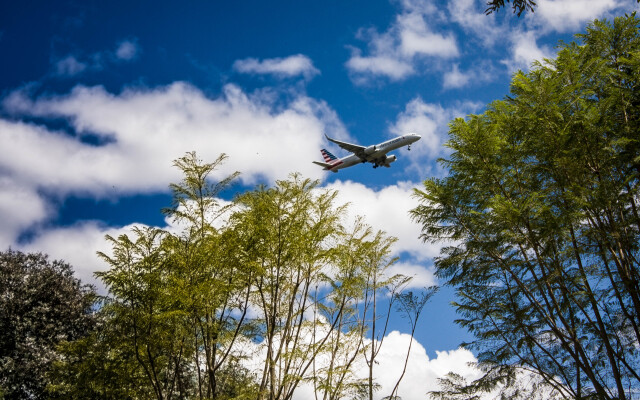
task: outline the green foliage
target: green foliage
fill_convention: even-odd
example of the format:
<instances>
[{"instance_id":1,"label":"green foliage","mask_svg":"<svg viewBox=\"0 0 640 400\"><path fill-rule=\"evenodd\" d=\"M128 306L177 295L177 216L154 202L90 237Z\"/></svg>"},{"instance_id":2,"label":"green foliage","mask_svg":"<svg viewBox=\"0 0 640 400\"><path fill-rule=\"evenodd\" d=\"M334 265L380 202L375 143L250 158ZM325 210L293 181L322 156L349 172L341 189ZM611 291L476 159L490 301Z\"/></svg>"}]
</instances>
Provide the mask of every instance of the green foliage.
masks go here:
<instances>
[{"instance_id":1,"label":"green foliage","mask_svg":"<svg viewBox=\"0 0 640 400\"><path fill-rule=\"evenodd\" d=\"M517 15L519 18L523 12L529 11L533 13L536 5L536 2L532 0L513 0L512 5L513 12L518 14ZM505 4L505 0L489 0L487 3L487 8L484 13L488 15L492 13L499 11L500 8L504 8ZM507 4L511 2L510 0L506 0Z\"/></svg>"},{"instance_id":2,"label":"green foliage","mask_svg":"<svg viewBox=\"0 0 640 400\"><path fill-rule=\"evenodd\" d=\"M537 4L532 0L506 0L506 3L511 3L513 11L519 18L524 12L529 12L533 13ZM496 12L505 7L505 0L488 0L486 4L488 8L484 11L486 15ZM635 0L639 3L640 3L640 0Z\"/></svg>"},{"instance_id":3,"label":"green foliage","mask_svg":"<svg viewBox=\"0 0 640 400\"><path fill-rule=\"evenodd\" d=\"M74 278L72 268L62 261L49 261L46 255L8 250L0 253L0 390L3 399L47 399L46 387L51 381L48 375L54 363L62 357L58 349L58 344L81 338L90 331L94 323L92 309L96 296L94 288L87 285L82 285L78 279Z\"/></svg>"},{"instance_id":4,"label":"green foliage","mask_svg":"<svg viewBox=\"0 0 640 400\"><path fill-rule=\"evenodd\" d=\"M294 174L270 188L262 186L237 196L234 202L226 204L217 195L233 181L237 173L214 184L208 180L225 158L222 154L214 163L204 163L192 152L174 162L184 175L180 183L170 185L174 196L173 206L163 211L179 227L171 232L151 227L136 227L131 234L106 238L113 245L110 254L99 253L111 268L96 274L107 286L111 296L100 309L98 326L87 337L62 345L63 359L53 368L50 392L56 398L155 399L290 399L301 383L311 383L322 399L370 398L378 386L373 379L373 366L385 333L393 302L409 279L400 275L389 277L385 272L396 260L388 255L395 239L374 231L359 219L349 231L343 225L346 206L335 205L336 192L318 189L318 183ZM412 319L412 330L425 302L413 297L401 297L409 309L419 309ZM362 379L353 372L354 365L369 363L369 377ZM376 308L377 299L388 294L392 300L385 313ZM375 325L381 318L385 318L383 330ZM366 345L365 336L370 334L372 345Z\"/></svg>"},{"instance_id":5,"label":"green foliage","mask_svg":"<svg viewBox=\"0 0 640 400\"><path fill-rule=\"evenodd\" d=\"M640 217L638 213L640 103L638 99L640 48L639 22L635 14L610 21L595 21L580 38L584 45L565 44L555 60L540 64L527 74L520 72L513 76L510 98L492 103L484 114L453 121L450 126L451 157L441 162L450 172L445 179L429 179L415 195L422 202L411 214L422 225L424 241L450 241L436 262L437 275L458 289L459 323L475 335L476 340L467 345L479 351L478 358L488 371L510 372L510 367L532 370L560 395L579 398L594 394L601 398L625 398L640 389L638 346L640 342L640 288L639 261Z\"/></svg>"}]
</instances>

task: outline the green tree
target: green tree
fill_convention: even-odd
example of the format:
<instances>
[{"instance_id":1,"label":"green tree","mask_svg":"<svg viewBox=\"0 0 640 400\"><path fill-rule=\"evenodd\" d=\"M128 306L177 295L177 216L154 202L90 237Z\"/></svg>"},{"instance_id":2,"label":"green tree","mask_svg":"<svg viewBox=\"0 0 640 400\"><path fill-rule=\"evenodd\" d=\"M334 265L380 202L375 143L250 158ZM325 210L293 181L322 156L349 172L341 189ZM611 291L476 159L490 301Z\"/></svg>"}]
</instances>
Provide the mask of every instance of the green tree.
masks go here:
<instances>
[{"instance_id":1,"label":"green tree","mask_svg":"<svg viewBox=\"0 0 640 400\"><path fill-rule=\"evenodd\" d=\"M230 379L238 376L240 369L225 365L227 361L233 361L232 349L237 338L247 333L243 330L250 289L251 271L239 262L238 240L235 231L227 226L218 229L213 226L228 207L220 205L217 195L233 181L237 173L215 183L209 183L208 177L227 157L222 155L212 163L202 163L194 153L189 153L173 162L184 174L181 183L169 185L173 193L173 206L164 211L181 230L175 233L151 227L135 228L133 238L123 235L117 238L107 237L113 246L112 255L100 254L112 266L108 271L97 273L109 289L112 299L105 307L111 317L108 322L122 337L123 354L132 353L154 397L164 399L191 397L206 398L226 398L232 390L234 384ZM218 371L225 371L224 385L218 386Z\"/></svg>"},{"instance_id":2,"label":"green tree","mask_svg":"<svg viewBox=\"0 0 640 400\"><path fill-rule=\"evenodd\" d=\"M73 271L70 265L62 261L49 261L48 257L40 253L25 253L9 250L0 254L0 391L5 399L43 399L48 397L46 387L50 383L49 374L53 363L62 357L57 347L61 343L81 338L90 331L94 323L92 308L96 299L96 294L94 288L73 277Z\"/></svg>"},{"instance_id":3,"label":"green tree","mask_svg":"<svg viewBox=\"0 0 640 400\"><path fill-rule=\"evenodd\" d=\"M88 400L97 399L110 400L143 399L153 398L154 394L130 347L123 343L123 333L118 325L113 323L115 315L110 311L110 307L102 307L96 314L96 325L89 334L77 340L61 343L58 349L62 356L60 360L54 362L50 375L50 383L47 389L51 399L65 399Z\"/></svg>"},{"instance_id":4,"label":"green tree","mask_svg":"<svg viewBox=\"0 0 640 400\"><path fill-rule=\"evenodd\" d=\"M326 343L322 352L318 355L319 361L314 360L313 370L314 386L317 399L334 400L345 398L366 398L378 387L372 379L372 375L362 379L355 375L353 369L354 365L366 363L366 353L369 348L365 342L372 321L367 320L366 311L370 309L370 302L364 301L370 291L370 260L377 258L371 254L386 241L393 241L380 233L374 235L372 229L364 223L363 218L357 217L352 229L343 233L334 248L333 268L325 274L325 282L331 288L324 298L316 294L314 301L314 312L320 313L320 318L314 318L318 323L316 329L322 329L333 325L333 331ZM378 262L380 255L387 256L385 252L377 253ZM377 262L378 266L385 264Z\"/></svg>"},{"instance_id":5,"label":"green tree","mask_svg":"<svg viewBox=\"0 0 640 400\"><path fill-rule=\"evenodd\" d=\"M341 228L339 223L340 209L334 206L335 192L316 192L318 181L311 181L294 174L289 180L277 182L274 188L261 187L238 197L239 211L231 218L243 235L244 262L254 266L257 271L253 283L253 301L261 315L258 322L265 353L260 385L261 397L269 399L289 399L312 366L313 360L327 340L334 326L326 330L322 337L309 341L314 322L304 316L313 309L312 290L321 283L323 269L330 263L332 252L330 245Z\"/></svg>"},{"instance_id":6,"label":"green tree","mask_svg":"<svg viewBox=\"0 0 640 400\"><path fill-rule=\"evenodd\" d=\"M506 0L506 3L511 3L513 11L519 17L526 12L534 12L537 5L535 1L531 0ZM485 11L486 15L496 12L505 7L505 0L488 0L486 4L487 4L487 8ZM640 3L640 0L636 1Z\"/></svg>"},{"instance_id":7,"label":"green tree","mask_svg":"<svg viewBox=\"0 0 640 400\"><path fill-rule=\"evenodd\" d=\"M155 398L159 399L170 399L177 396L182 398L189 390L189 360L194 349L190 344L186 321L188 317L187 313L181 308L172 288L172 272L169 268L168 255L163 243L167 234L160 229L149 227L135 227L133 240L127 235L122 235L117 238L107 237L113 246L113 254L109 256L103 253L99 253L111 267L107 271L95 273L106 285L112 297L111 301L105 306L113 317L108 321L121 336L119 345L132 354L145 376Z\"/></svg>"},{"instance_id":8,"label":"green tree","mask_svg":"<svg viewBox=\"0 0 640 400\"><path fill-rule=\"evenodd\" d=\"M513 2L506 0L507 3L511 3L513 11L519 17L525 12L529 11L534 12L536 6L536 2L532 0L513 0ZM486 2L487 8L485 11L486 15L496 12L505 7L505 0L490 0Z\"/></svg>"},{"instance_id":9,"label":"green tree","mask_svg":"<svg viewBox=\"0 0 640 400\"><path fill-rule=\"evenodd\" d=\"M180 233L169 235L165 241L165 247L170 253L168 260L173 271L171 287L175 298L181 302L180 308L188 313L191 325L199 398L218 398L229 395L230 377L237 376L240 369L234 359L235 344L238 339L251 337L251 327L246 318L249 305L249 298L254 273L250 263L244 263L242 259L243 250L240 246L240 232L222 218L232 205L222 205L218 197L221 191L227 188L239 174L234 173L220 181L212 183L208 180L210 175L227 157L223 154L212 163L204 163L193 153L188 153L173 163L184 173L181 183L170 185L173 193L173 207L164 211L173 221L184 228ZM218 381L218 371L225 371L224 385L220 388ZM235 361L236 368L226 364ZM201 364L205 369L201 375ZM216 223L220 224L219 228L214 227Z\"/></svg>"},{"instance_id":10,"label":"green tree","mask_svg":"<svg viewBox=\"0 0 640 400\"><path fill-rule=\"evenodd\" d=\"M238 210L231 218L232 224L242 235L243 263L253 265L256 272L252 287L252 301L261 315L256 321L263 358L259 399L290 399L301 383L310 381L316 390L316 397L325 399L360 398L377 388L372 376L364 380L355 376L352 369L357 361L366 360L364 352L373 347L373 355L368 358L372 363L379 350L381 330L374 326L382 314L375 309L376 299L389 287L399 288L406 279L385 277L385 271L396 260L388 255L394 239L381 232L374 233L359 219L350 232L341 224L347 208L335 204L336 192L318 189L318 181L310 181L295 174L285 181L278 181L273 189L261 187L237 197ZM364 337L372 331L377 343L368 347Z\"/></svg>"},{"instance_id":11,"label":"green tree","mask_svg":"<svg viewBox=\"0 0 640 400\"><path fill-rule=\"evenodd\" d=\"M424 241L448 241L436 263L437 275L457 288L459 323L475 335L476 340L466 345L478 351L478 358L487 375L475 387L487 391L512 377L515 369L532 371L559 395L574 398L632 398L640 388L640 361L637 349L640 343L639 254L640 217L638 211L640 159L638 86L640 46L639 21L634 14L608 21L595 21L580 38L583 44L565 44L556 59L536 66L527 74L520 72L513 77L510 98L492 103L484 114L456 120L449 127L451 155L440 162L450 171L445 179L428 179L415 194L422 204L411 212L415 220L422 225Z\"/></svg>"}]
</instances>

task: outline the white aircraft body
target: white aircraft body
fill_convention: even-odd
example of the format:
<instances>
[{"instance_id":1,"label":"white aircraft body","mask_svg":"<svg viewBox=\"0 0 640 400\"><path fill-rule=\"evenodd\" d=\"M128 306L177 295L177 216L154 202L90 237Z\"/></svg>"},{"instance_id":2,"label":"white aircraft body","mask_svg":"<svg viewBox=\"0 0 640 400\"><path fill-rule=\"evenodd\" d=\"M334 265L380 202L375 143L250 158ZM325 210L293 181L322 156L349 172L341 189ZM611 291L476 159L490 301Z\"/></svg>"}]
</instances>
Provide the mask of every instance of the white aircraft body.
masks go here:
<instances>
[{"instance_id":1,"label":"white aircraft body","mask_svg":"<svg viewBox=\"0 0 640 400\"><path fill-rule=\"evenodd\" d=\"M371 162L374 169L380 166L389 167L391 163L397 160L396 155L387 155L387 153L400 147L407 146L409 151L412 144L422 138L421 136L414 133L406 134L376 145L366 146L362 146L340 141L330 138L326 135L327 139L353 154L339 159L325 149L321 150L325 162L312 161L317 164L334 173L341 169L349 167L359 163Z\"/></svg>"}]
</instances>

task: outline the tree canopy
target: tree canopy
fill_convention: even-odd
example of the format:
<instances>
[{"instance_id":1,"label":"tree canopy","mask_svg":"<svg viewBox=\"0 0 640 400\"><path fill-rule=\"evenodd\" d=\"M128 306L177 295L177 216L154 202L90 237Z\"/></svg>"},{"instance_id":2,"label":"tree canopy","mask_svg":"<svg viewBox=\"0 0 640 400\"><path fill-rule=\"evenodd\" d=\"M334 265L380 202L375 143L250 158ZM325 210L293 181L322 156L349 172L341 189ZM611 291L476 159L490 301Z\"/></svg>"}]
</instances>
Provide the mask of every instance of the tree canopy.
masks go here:
<instances>
[{"instance_id":1,"label":"tree canopy","mask_svg":"<svg viewBox=\"0 0 640 400\"><path fill-rule=\"evenodd\" d=\"M165 212L176 228L136 227L131 234L108 238L113 250L100 254L110 268L96 274L109 290L109 297L99 312L98 326L92 333L61 348L65 357L55 367L56 385L49 385L50 392L59 398L148 399L290 399L301 385L313 386L318 399L372 398L378 387L372 375L396 299L411 321L412 335L423 307L435 289L415 294L402 292L410 278L387 273L396 260L389 253L395 239L366 225L361 218L349 222L345 217L346 206L336 204L337 192L318 188L319 183L294 174L270 187L260 186L238 195L232 203L220 200L217 195L231 184L237 173L213 184L208 177L226 158L224 154L212 163L201 162L194 153L188 153L173 163L183 172L183 181L170 185L174 202ZM366 365L366 378L353 372L356 365ZM381 301L388 294L390 301Z\"/></svg>"},{"instance_id":2,"label":"tree canopy","mask_svg":"<svg viewBox=\"0 0 640 400\"><path fill-rule=\"evenodd\" d=\"M633 398L640 389L640 240L639 188L640 182L640 39L639 22L634 13L611 21L595 21L575 42L563 45L555 59L535 64L529 73L515 73L508 98L490 104L484 113L454 120L450 125L448 146L452 153L440 162L450 172L446 178L425 180L423 188L414 192L421 205L412 211L413 218L422 225L422 238L426 241L447 241L447 245L436 261L437 276L457 288L458 323L474 334L475 340L465 345L476 350L486 376L475 384L476 388L490 390L499 382L506 382L518 371L532 371L557 394L569 398Z\"/></svg>"},{"instance_id":3,"label":"tree canopy","mask_svg":"<svg viewBox=\"0 0 640 400\"><path fill-rule=\"evenodd\" d=\"M81 284L79 280L73 277L73 271L70 265L61 261L50 261L47 256L40 253L31 253L27 254L17 251L10 250L0 253L0 398L8 399L47 399L46 387L50 380L49 374L53 363L61 358L58 348L59 344L81 338L91 330L94 324L92 307L96 299L96 294L93 287Z\"/></svg>"},{"instance_id":4,"label":"tree canopy","mask_svg":"<svg viewBox=\"0 0 640 400\"><path fill-rule=\"evenodd\" d=\"M534 0L506 0L506 3L510 3L512 7L514 13L519 17L526 12L534 12L537 4ZM486 15L496 12L505 7L505 0L488 0L486 4L488 8L484 11ZM635 0L639 3L640 3L640 0Z\"/></svg>"}]
</instances>

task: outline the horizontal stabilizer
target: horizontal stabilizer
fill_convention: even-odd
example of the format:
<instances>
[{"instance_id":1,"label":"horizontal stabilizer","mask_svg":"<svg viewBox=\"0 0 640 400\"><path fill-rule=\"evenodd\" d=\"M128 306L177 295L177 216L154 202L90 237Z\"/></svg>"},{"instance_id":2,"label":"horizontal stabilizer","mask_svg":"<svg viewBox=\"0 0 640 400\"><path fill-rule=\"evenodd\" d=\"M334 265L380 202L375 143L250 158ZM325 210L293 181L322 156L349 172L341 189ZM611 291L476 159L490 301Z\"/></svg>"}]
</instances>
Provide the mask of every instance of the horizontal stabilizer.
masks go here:
<instances>
[{"instance_id":1,"label":"horizontal stabilizer","mask_svg":"<svg viewBox=\"0 0 640 400\"><path fill-rule=\"evenodd\" d=\"M331 169L334 165L329 164L316 161L312 161L313 163L318 165L324 167L325 170L330 170L335 173L337 173L337 170L333 170Z\"/></svg>"}]
</instances>

